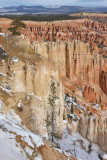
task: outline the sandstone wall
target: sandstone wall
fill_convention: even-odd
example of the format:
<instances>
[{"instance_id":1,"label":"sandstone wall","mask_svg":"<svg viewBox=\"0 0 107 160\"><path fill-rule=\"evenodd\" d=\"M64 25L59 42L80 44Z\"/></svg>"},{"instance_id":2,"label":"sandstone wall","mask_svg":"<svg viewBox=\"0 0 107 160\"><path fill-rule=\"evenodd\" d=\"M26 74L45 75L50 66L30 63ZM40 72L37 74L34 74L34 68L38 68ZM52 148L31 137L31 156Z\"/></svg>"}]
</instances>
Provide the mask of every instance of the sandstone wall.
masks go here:
<instances>
[{"instance_id":1,"label":"sandstone wall","mask_svg":"<svg viewBox=\"0 0 107 160\"><path fill-rule=\"evenodd\" d=\"M107 151L107 118L105 119L102 118L98 119L94 117L90 117L90 118L86 116L87 117L81 117L79 122L78 129L79 133L85 138L87 138L90 142L99 144L102 148L103 149L106 151Z\"/></svg>"},{"instance_id":2,"label":"sandstone wall","mask_svg":"<svg viewBox=\"0 0 107 160\"><path fill-rule=\"evenodd\" d=\"M97 53L92 53L90 52L90 48L88 44L80 41L79 41L76 40L71 43L64 41L51 42L35 41L32 43L32 47L34 48L36 52L45 57L49 59L52 59L57 65L59 69L59 74L61 78L66 77L73 81L78 88L82 88L83 90L83 96L90 102L99 102L99 97L101 97L102 101L105 102L107 97L106 94L107 86L106 84L107 80L106 76L107 64L107 60L102 57L103 56ZM105 71L104 69L103 65L104 67L105 65Z\"/></svg>"},{"instance_id":3,"label":"sandstone wall","mask_svg":"<svg viewBox=\"0 0 107 160\"><path fill-rule=\"evenodd\" d=\"M58 93L59 98L56 102L56 112L55 127L55 131L57 135L57 136L61 137L63 132L63 106L64 102L63 97L64 97L63 92L63 88L62 83L59 79L58 69L57 68L55 64L47 59L37 54L34 54L31 61L31 57L27 57L27 52L26 55L23 50L23 55L24 53L25 57L21 59L19 58L21 53L16 53L17 57L18 58L12 57L10 57L10 58L6 60L0 59L0 92L1 92L0 96L0 100L4 103L0 105L2 105L2 113L3 111L6 115L7 113L10 108L14 108L18 115L20 115L21 119L22 119L22 123L34 132L44 135L48 133L48 131L50 132L46 125L46 121L48 113L51 109L47 101L50 91L50 85L52 80L55 81ZM22 109L22 111L19 110L20 106ZM20 48L19 44L17 47ZM22 46L25 47L26 49L26 46ZM14 48L13 51L15 51ZM11 54L11 49L10 52Z\"/></svg>"}]
</instances>

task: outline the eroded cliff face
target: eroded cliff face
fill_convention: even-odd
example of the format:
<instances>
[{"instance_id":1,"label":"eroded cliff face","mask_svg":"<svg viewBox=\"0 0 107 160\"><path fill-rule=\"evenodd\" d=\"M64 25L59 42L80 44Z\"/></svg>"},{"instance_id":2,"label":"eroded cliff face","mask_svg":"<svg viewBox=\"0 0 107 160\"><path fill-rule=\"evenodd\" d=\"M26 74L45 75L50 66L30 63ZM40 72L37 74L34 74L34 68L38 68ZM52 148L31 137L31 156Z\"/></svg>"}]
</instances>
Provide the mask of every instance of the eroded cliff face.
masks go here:
<instances>
[{"instance_id":1,"label":"eroded cliff face","mask_svg":"<svg viewBox=\"0 0 107 160\"><path fill-rule=\"evenodd\" d=\"M87 117L81 117L79 122L78 129L79 133L85 138L87 138L90 142L99 144L100 145L102 149L106 151L107 147L107 119L103 119L103 118L98 119L94 117L90 117L92 118L85 116Z\"/></svg>"},{"instance_id":2,"label":"eroded cliff face","mask_svg":"<svg viewBox=\"0 0 107 160\"><path fill-rule=\"evenodd\" d=\"M71 127L72 128L69 128L70 131L76 133L80 133L81 136L87 139L92 143L98 144L102 150L106 152L107 150L107 117L107 113L105 110L104 112L106 113L105 117L100 110L100 106L91 106L87 108L82 102L80 105L79 99L78 97L76 102L75 103L75 99L70 97L66 97L65 100L64 115L63 115L65 120L68 121ZM73 105L73 109L71 112L71 103Z\"/></svg>"},{"instance_id":3,"label":"eroded cliff face","mask_svg":"<svg viewBox=\"0 0 107 160\"><path fill-rule=\"evenodd\" d=\"M83 95L88 101L89 102L96 102L100 103L102 102L106 103L106 97L107 99L106 93L107 87L106 83L107 81L106 77L107 63L107 59L103 58L101 54L95 53L91 53L89 45L86 43L79 41L76 40L71 43L65 41L63 42L58 42L60 41L54 42L43 42L34 41L32 45L36 52L49 59L52 59L57 65L59 69L59 74L65 88L67 88L72 90L72 86L74 85L77 90L82 89L83 91ZM74 84L71 85L67 85L67 78L65 82L63 77L66 77ZM105 66L105 71L104 69Z\"/></svg>"},{"instance_id":4,"label":"eroded cliff face","mask_svg":"<svg viewBox=\"0 0 107 160\"><path fill-rule=\"evenodd\" d=\"M104 93L107 95L107 62L106 65L102 67L102 70L101 68L99 79L100 77L100 86Z\"/></svg>"},{"instance_id":5,"label":"eroded cliff face","mask_svg":"<svg viewBox=\"0 0 107 160\"><path fill-rule=\"evenodd\" d=\"M97 102L104 103L104 105L107 105L106 99L107 97L107 84L106 86L107 78L107 72L106 74L107 66L107 61L106 57L107 53L107 38L106 34L107 28L106 21L102 23L92 20L85 19L81 20L76 20L49 22L51 23L45 22L31 22L27 21L25 22L27 26L25 30L21 31L23 37L33 48L37 52L42 55L42 56L52 60L56 63L59 68L59 74L67 92L70 90L74 90L85 97L88 102ZM5 27L1 24L4 32L10 24L10 20ZM106 17L103 15L104 19ZM82 92L81 94L80 89ZM102 15L99 16L102 17Z\"/></svg>"},{"instance_id":6,"label":"eroded cliff face","mask_svg":"<svg viewBox=\"0 0 107 160\"><path fill-rule=\"evenodd\" d=\"M39 133L40 135L44 135L50 132L46 125L46 123L47 115L51 108L50 107L47 102L47 99L49 95L50 89L51 80L54 80L56 83L58 91L58 96L59 98L56 103L56 115L57 113L55 125L56 127L56 135L60 137L61 137L63 130L63 90L62 83L59 79L58 71L57 68L53 62L35 53L33 57L31 55L31 60L26 57L27 53L22 53L26 55L21 60L21 52L17 52L17 57L13 57L13 53L9 58L5 59L0 59L0 89L1 91L0 98L3 102L2 107L2 112L6 114L7 114L10 108L14 108L16 111L20 116L24 125L28 127L31 130L36 133ZM19 43L18 42L20 38L17 38L13 40L16 41L18 45ZM25 44L23 44L23 47L28 47ZM22 108L22 111L20 111L20 108ZM11 51L10 49L10 53L11 55ZM18 58L18 54L20 55ZM13 47L14 49L14 44ZM19 49L19 44L18 46Z\"/></svg>"}]
</instances>

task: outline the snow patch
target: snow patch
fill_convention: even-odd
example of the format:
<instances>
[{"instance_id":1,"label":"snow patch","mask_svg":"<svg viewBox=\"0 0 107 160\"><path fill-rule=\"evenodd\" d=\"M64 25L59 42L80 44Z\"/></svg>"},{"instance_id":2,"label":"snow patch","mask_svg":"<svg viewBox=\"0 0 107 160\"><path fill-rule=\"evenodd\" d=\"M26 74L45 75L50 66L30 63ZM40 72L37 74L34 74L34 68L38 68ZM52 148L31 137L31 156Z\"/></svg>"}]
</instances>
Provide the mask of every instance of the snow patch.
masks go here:
<instances>
[{"instance_id":1,"label":"snow patch","mask_svg":"<svg viewBox=\"0 0 107 160\"><path fill-rule=\"evenodd\" d=\"M1 85L0 87L1 89L6 92L11 96L12 96L11 92L10 94L11 90L9 90L5 88L4 89Z\"/></svg>"},{"instance_id":2,"label":"snow patch","mask_svg":"<svg viewBox=\"0 0 107 160\"><path fill-rule=\"evenodd\" d=\"M62 139L54 139L55 143L58 144L58 145L62 151L63 152L69 154L67 155L72 155L77 157L78 159L87 160L100 160L98 156L98 154L100 150L98 146L98 145L92 143L92 151L89 155L88 151L87 153L88 149L89 142L78 133L72 133L72 135L71 135L68 133L66 125L65 124L64 129L63 135Z\"/></svg>"},{"instance_id":3,"label":"snow patch","mask_svg":"<svg viewBox=\"0 0 107 160\"><path fill-rule=\"evenodd\" d=\"M17 134L18 135L22 138L20 139L23 140L31 147L34 148L33 142L37 147L44 145L44 144L41 137L38 135L33 133L27 129L26 128L26 127L21 125L21 121L18 115L15 113L13 109L11 109L8 114L7 117L4 115L0 113L0 159L3 160L13 160L11 159L18 160L28 160L28 159L25 154L24 150L21 148L20 143L17 143L15 138ZM26 149L30 156L31 154L31 150L27 148ZM3 101L0 101L0 105L2 102Z\"/></svg>"},{"instance_id":4,"label":"snow patch","mask_svg":"<svg viewBox=\"0 0 107 160\"><path fill-rule=\"evenodd\" d=\"M20 108L24 105L23 104L21 101L22 100L20 100L17 107Z\"/></svg>"},{"instance_id":5,"label":"snow patch","mask_svg":"<svg viewBox=\"0 0 107 160\"><path fill-rule=\"evenodd\" d=\"M13 57L11 61L12 62L17 62L15 63L19 62L19 59L17 57Z\"/></svg>"},{"instance_id":6,"label":"snow patch","mask_svg":"<svg viewBox=\"0 0 107 160\"><path fill-rule=\"evenodd\" d=\"M105 159L107 159L107 154L106 154L102 157Z\"/></svg>"},{"instance_id":7,"label":"snow patch","mask_svg":"<svg viewBox=\"0 0 107 160\"><path fill-rule=\"evenodd\" d=\"M36 156L34 160L43 160L41 155L39 153L37 157Z\"/></svg>"},{"instance_id":8,"label":"snow patch","mask_svg":"<svg viewBox=\"0 0 107 160\"><path fill-rule=\"evenodd\" d=\"M35 96L33 93L29 93L27 94L33 96L41 101L41 97Z\"/></svg>"},{"instance_id":9,"label":"snow patch","mask_svg":"<svg viewBox=\"0 0 107 160\"><path fill-rule=\"evenodd\" d=\"M2 59L2 63L6 62L4 61L6 60Z\"/></svg>"},{"instance_id":10,"label":"snow patch","mask_svg":"<svg viewBox=\"0 0 107 160\"><path fill-rule=\"evenodd\" d=\"M9 110L7 117L9 121L10 121L15 124L19 124L20 125L22 121L19 116L15 113L13 109Z\"/></svg>"},{"instance_id":11,"label":"snow patch","mask_svg":"<svg viewBox=\"0 0 107 160\"><path fill-rule=\"evenodd\" d=\"M5 74L1 72L0 71L0 75L4 76L5 78L6 76L6 74Z\"/></svg>"},{"instance_id":12,"label":"snow patch","mask_svg":"<svg viewBox=\"0 0 107 160\"><path fill-rule=\"evenodd\" d=\"M25 149L27 153L31 156L32 156L33 150L26 146Z\"/></svg>"},{"instance_id":13,"label":"snow patch","mask_svg":"<svg viewBox=\"0 0 107 160\"><path fill-rule=\"evenodd\" d=\"M0 33L0 35L5 37L9 34L6 33Z\"/></svg>"},{"instance_id":14,"label":"snow patch","mask_svg":"<svg viewBox=\"0 0 107 160\"><path fill-rule=\"evenodd\" d=\"M2 110L2 105L4 105L4 104L0 99L0 113Z\"/></svg>"}]
</instances>

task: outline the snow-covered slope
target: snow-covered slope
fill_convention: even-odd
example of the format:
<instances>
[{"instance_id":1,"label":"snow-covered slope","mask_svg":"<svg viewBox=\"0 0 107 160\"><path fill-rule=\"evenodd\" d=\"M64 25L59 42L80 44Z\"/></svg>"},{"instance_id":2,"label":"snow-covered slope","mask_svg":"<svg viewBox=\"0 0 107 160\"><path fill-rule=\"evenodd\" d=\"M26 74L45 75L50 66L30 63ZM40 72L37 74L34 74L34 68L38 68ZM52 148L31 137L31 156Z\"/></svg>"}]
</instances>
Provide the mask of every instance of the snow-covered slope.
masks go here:
<instances>
[{"instance_id":1,"label":"snow-covered slope","mask_svg":"<svg viewBox=\"0 0 107 160\"><path fill-rule=\"evenodd\" d=\"M18 115L15 114L14 110L10 110L10 111L6 118L6 116L0 113L0 160L28 160L30 156L31 157L33 157L36 159L34 160L39 159L39 160L43 159L39 157L41 157L38 153L34 153L39 146L43 145L43 142L41 137L40 136L33 133L28 130L23 126L21 125L21 121ZM35 154L35 157L34 156Z\"/></svg>"},{"instance_id":2,"label":"snow-covered slope","mask_svg":"<svg viewBox=\"0 0 107 160\"><path fill-rule=\"evenodd\" d=\"M64 131L62 139L55 139L56 142L58 146L63 152L68 154L69 155L71 154L72 155L78 158L78 159L85 160L100 160L98 156L100 154L104 154L96 144L92 143L92 148L91 148L92 150L89 154L88 151L88 147L90 143L78 133L73 133L73 131L70 135L69 130L70 132L70 124L66 121L64 121ZM68 127L69 129L67 129Z\"/></svg>"}]
</instances>

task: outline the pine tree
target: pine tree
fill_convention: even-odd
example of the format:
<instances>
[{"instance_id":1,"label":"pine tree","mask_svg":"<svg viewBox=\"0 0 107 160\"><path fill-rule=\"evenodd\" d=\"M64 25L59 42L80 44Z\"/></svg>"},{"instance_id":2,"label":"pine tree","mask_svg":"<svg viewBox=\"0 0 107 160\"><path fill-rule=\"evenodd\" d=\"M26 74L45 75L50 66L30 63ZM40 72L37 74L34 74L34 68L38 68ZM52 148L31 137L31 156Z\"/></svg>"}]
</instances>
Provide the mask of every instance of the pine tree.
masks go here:
<instances>
[{"instance_id":1,"label":"pine tree","mask_svg":"<svg viewBox=\"0 0 107 160\"><path fill-rule=\"evenodd\" d=\"M54 81L51 81L50 89L50 93L48 99L48 104L50 105L51 109L51 113L50 118L52 131L52 143L53 141L54 133L55 127L54 129L55 123L54 125L55 117L55 101L60 97L57 96L57 92L56 85ZM48 120L48 124L50 124L49 122Z\"/></svg>"},{"instance_id":2,"label":"pine tree","mask_svg":"<svg viewBox=\"0 0 107 160\"><path fill-rule=\"evenodd\" d=\"M13 26L7 29L11 32L12 32L12 35L20 35L21 33L19 30L22 28L26 28L26 24L21 21L20 18L16 18L12 21L11 25Z\"/></svg>"},{"instance_id":3,"label":"pine tree","mask_svg":"<svg viewBox=\"0 0 107 160\"><path fill-rule=\"evenodd\" d=\"M0 34L2 32L2 28L0 26Z\"/></svg>"},{"instance_id":4,"label":"pine tree","mask_svg":"<svg viewBox=\"0 0 107 160\"><path fill-rule=\"evenodd\" d=\"M72 102L71 107L71 113L73 114L74 113L73 104Z\"/></svg>"},{"instance_id":5,"label":"pine tree","mask_svg":"<svg viewBox=\"0 0 107 160\"><path fill-rule=\"evenodd\" d=\"M77 102L77 99L75 95L74 103L75 102Z\"/></svg>"},{"instance_id":6,"label":"pine tree","mask_svg":"<svg viewBox=\"0 0 107 160\"><path fill-rule=\"evenodd\" d=\"M88 148L88 153L90 154L92 151L92 145L93 144L89 143Z\"/></svg>"},{"instance_id":7,"label":"pine tree","mask_svg":"<svg viewBox=\"0 0 107 160\"><path fill-rule=\"evenodd\" d=\"M68 93L66 93L65 96L65 102L67 98L70 97Z\"/></svg>"}]
</instances>

